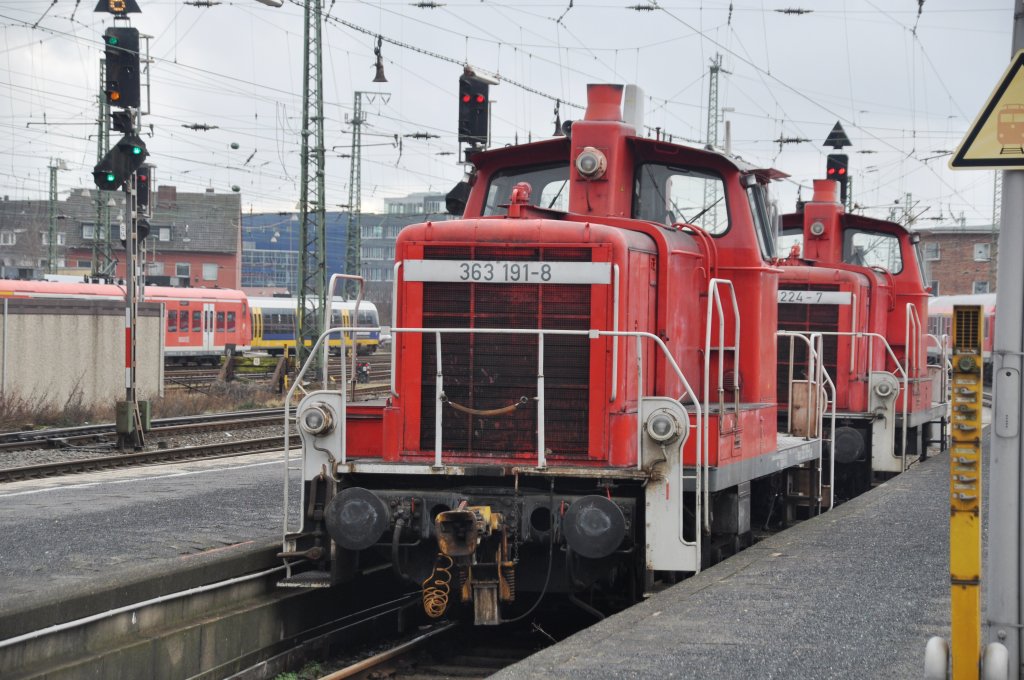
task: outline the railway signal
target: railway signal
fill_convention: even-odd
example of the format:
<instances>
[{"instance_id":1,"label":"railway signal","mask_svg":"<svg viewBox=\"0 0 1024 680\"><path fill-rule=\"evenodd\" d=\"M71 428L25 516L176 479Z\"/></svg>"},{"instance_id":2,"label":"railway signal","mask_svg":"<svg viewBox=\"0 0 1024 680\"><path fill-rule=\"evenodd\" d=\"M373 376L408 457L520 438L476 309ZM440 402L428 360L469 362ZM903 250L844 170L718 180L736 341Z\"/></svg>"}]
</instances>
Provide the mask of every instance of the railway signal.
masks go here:
<instances>
[{"instance_id":1,"label":"railway signal","mask_svg":"<svg viewBox=\"0 0 1024 680\"><path fill-rule=\"evenodd\" d=\"M136 177L137 203L137 211L140 216L151 216L150 205L151 188L153 181L153 166L144 163L138 170Z\"/></svg>"},{"instance_id":2,"label":"railway signal","mask_svg":"<svg viewBox=\"0 0 1024 680\"><path fill-rule=\"evenodd\" d=\"M96 186L103 190L119 190L135 171L139 169L148 155L145 144L136 134L125 134L94 168L93 175Z\"/></svg>"},{"instance_id":3,"label":"railway signal","mask_svg":"<svg viewBox=\"0 0 1024 680\"><path fill-rule=\"evenodd\" d=\"M826 162L826 175L827 179L838 181L840 188L840 200L842 204L846 205L849 174L848 169L849 157L845 154L828 154Z\"/></svg>"},{"instance_id":4,"label":"railway signal","mask_svg":"<svg viewBox=\"0 0 1024 680\"><path fill-rule=\"evenodd\" d=\"M459 79L459 104L458 137L460 143L464 142L474 145L486 145L488 139L489 117L489 83L472 73L467 71Z\"/></svg>"},{"instance_id":5,"label":"railway signal","mask_svg":"<svg viewBox=\"0 0 1024 680\"><path fill-rule=\"evenodd\" d=\"M848 175L848 155L844 154L829 154L827 157L827 166L826 170L827 178L842 182L846 182Z\"/></svg>"},{"instance_id":6,"label":"railway signal","mask_svg":"<svg viewBox=\"0 0 1024 680\"><path fill-rule=\"evenodd\" d=\"M135 0L99 0L93 12L104 12L118 16L124 16L130 13L140 13L141 10Z\"/></svg>"},{"instance_id":7,"label":"railway signal","mask_svg":"<svg viewBox=\"0 0 1024 680\"><path fill-rule=\"evenodd\" d=\"M109 27L104 31L105 54L106 62L104 92L108 103L112 106L124 108L138 108L140 104L139 49L139 30L132 27Z\"/></svg>"}]
</instances>

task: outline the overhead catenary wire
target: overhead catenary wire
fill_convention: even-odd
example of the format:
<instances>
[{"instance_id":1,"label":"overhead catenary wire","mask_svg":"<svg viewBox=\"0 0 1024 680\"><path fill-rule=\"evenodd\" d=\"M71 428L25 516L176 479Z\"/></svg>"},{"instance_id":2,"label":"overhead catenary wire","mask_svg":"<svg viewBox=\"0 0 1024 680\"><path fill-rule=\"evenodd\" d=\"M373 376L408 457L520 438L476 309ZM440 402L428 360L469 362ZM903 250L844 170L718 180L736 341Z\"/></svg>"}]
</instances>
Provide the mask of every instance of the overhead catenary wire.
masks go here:
<instances>
[{"instance_id":1,"label":"overhead catenary wire","mask_svg":"<svg viewBox=\"0 0 1024 680\"><path fill-rule=\"evenodd\" d=\"M598 15L605 21L620 22L625 12L631 22L633 13L610 1L577 6L561 18L561 27L555 32L555 21L567 5L561 1L555 10L548 4L534 2L510 4L500 0L486 3L462 2L446 3L443 11L463 15L466 19L453 27L457 30L441 35L435 22L420 20L430 12L411 8L403 2L370 2L352 3L348 7L357 10L362 6L374 11L374 22L361 21L354 11L339 12L336 7L328 14L330 27L344 29L345 34L357 37L354 41L333 39L330 53L338 87L343 87L358 75L355 71L346 79L345 69L358 62L360 52L378 31L370 30L363 34L331 22L330 18L341 16L357 25L375 25L395 39L444 56L448 50L439 43L423 39L430 35L442 40L444 35L461 36L461 45L468 45L470 52L448 62L464 66L467 59L479 62L481 72L501 73L502 81L522 94L511 97L505 95L495 117L496 139L510 140L517 135L522 142L529 136L531 119L540 120L538 112L543 111L545 118L542 128L550 129L550 102L562 100L568 108L578 111L578 82L602 80L632 70L630 66L636 65L635 81L649 80L645 84L649 115L663 117L656 124L662 128L677 128L669 132L677 139L694 138L699 125L695 125L704 96L690 97L688 91L677 97L662 98L669 81L650 79L658 71L659 55L685 48L690 54L696 40L706 46L708 37L725 43L732 50L748 56L760 53L755 45L758 35L775 35L765 19L774 12L761 0L737 1L730 22L726 18L725 3L701 4L700 32L675 30L671 37L657 31L629 32L610 43L590 38L594 34L579 29ZM234 122L219 135L210 135L208 139L189 139L184 147L176 150L183 163L196 155L203 156L209 170L197 173L209 177L216 177L218 173L236 172L228 158L219 164L218 149L228 135L261 135L260 131L250 124L258 117L264 135L276 138L281 152L275 175L284 177L295 163L287 149L294 145L297 123L295 119L296 94L288 79L261 80L258 69L244 71L222 67L225 62L205 62L195 59L194 43L208 37L207 23L230 14L248 17L250 24L274 33L275 39L288 44L288 49L279 50L279 59L284 65L290 61L297 37L291 20L281 21L283 15L257 8L256 3L236 2L216 9L182 13L180 3L170 9L179 15L177 61L156 61L154 66L160 77L159 84L216 97L231 97L222 108L225 112L239 109L235 102L251 111L247 116L234 116ZM31 52L41 53L40 44L71 43L74 49L88 57L101 53L96 25L103 18L80 14L71 24L69 3L61 19L56 9L35 29L30 29L50 0L17 3L0 1L0 22L5 23L5 37L11 36L6 45L25 43L8 30L7 26L21 26L21 31L33 33ZM792 119L806 120L814 117L801 112L790 94L763 75L752 74L744 66L727 79L728 98L742 97L743 109L735 112L730 117L742 118L752 127L757 127L757 117L751 113L760 109L769 111L765 119L783 120L789 130ZM59 115L78 116L93 106L94 92L71 87L66 88L59 99L33 90L47 74L38 55L28 54L36 57L30 80L19 76L18 71L25 72L21 61L10 69L9 83L30 84L24 104L32 106L36 119L46 110L48 120L55 121ZM970 14L959 8L944 10L929 2L918 24L914 40L918 45L916 77L923 78L935 69L928 54L929 35L938 25L978 32L980 24L962 25L967 23L962 17L996 13L1000 8L990 7L971 8ZM869 5L850 0L840 9L816 10L811 21L830 22L837 29L845 19L845 30L852 32L855 24L876 26L888 24L896 27L895 19L906 27L914 24L917 7L907 10L887 9L885 16ZM856 111L862 108L878 109L878 102L857 102L850 92L839 91L812 94L830 110L851 110L844 118L852 117L868 131L893 145L889 148L865 134L871 145L889 153L905 153L900 137L885 133L884 129L900 129L881 118L882 125L867 124ZM423 60L403 59L393 56L408 51L404 49L388 53L389 76L393 62L400 77L411 78L413 72L426 87L440 94L446 90L433 74L437 71ZM935 114L926 115L941 108L934 98L927 106L912 107L918 116L916 125L904 129L913 130L918 141L927 136L935 138L950 129L953 136L958 125ZM408 108L396 107L381 122L392 130L432 127L450 139L454 139L454 115L448 124L428 125ZM16 124L7 129L12 148L29 149L61 139L59 131L55 126L23 133ZM200 107L186 105L187 98L173 108L166 107L159 111L165 117L162 132L160 119L153 117L159 140L170 122L189 120L188 110L194 111ZM953 113L965 107L963 98L950 99L951 81L946 77L934 80L930 90L942 89ZM775 53L765 44L765 55L752 60L769 72L786 78L786 73L770 57ZM771 158L774 150L770 144L753 143L741 151L745 157ZM335 101L328 108L340 127L340 118L335 112L347 110L348 93L330 97ZM788 149L779 160L785 170L791 160L810 156L812 145L806 150ZM172 31L163 31L154 40L154 55L167 51L167 41L175 39ZM677 72L684 76L699 76L696 82L702 82L704 69L690 66L683 60ZM944 140L929 145L929 150L908 161L907 171L932 149L955 143ZM287 190L273 198L281 203L294 203L294 196ZM60 101L76 100L77 106L59 114ZM410 146L406 151L410 169L420 164ZM429 172L434 175L456 172L451 163L437 161L436 167L448 166L443 172ZM926 173L916 172L908 176L915 178L926 176L942 164L924 160L932 166ZM11 112L26 110L19 96L10 103ZM962 193L952 197L970 211L971 201ZM58 145L62 149L75 146L75 140L66 135ZM840 73L851 71L849 63L840 59L835 61ZM76 166L88 168L89 153L86 149ZM963 192L968 191L962 174L955 185ZM493 22L499 15L510 30L503 29ZM799 83L799 90L809 93L816 88ZM756 135L746 134L735 139L758 140ZM522 90L512 83L527 84L533 91ZM288 71L294 80L298 75L294 64ZM273 144L267 144L267 157L273 157ZM665 5L670 12L681 12L683 8ZM530 100L542 100L548 102L541 107ZM395 185L414 180L396 178ZM765 134L764 139L776 138L779 134ZM621 58L628 54L631 58L633 65ZM214 121L224 127L224 118L218 114L220 120ZM808 124L821 125L822 121L811 120ZM12 158L9 169L14 170L16 161ZM86 75L96 80L91 68ZM603 57L609 52L615 55L614 59ZM325 36L338 35L332 31L325 31ZM812 154L820 155L821 150L815 147ZM773 96L777 98L777 103L768 104ZM646 22L653 15L649 13L644 15ZM196 15L202 18L197 22L192 22ZM902 107L889 106L894 112ZM574 83L567 91L565 83ZM813 137L801 131L801 137ZM143 7L148 13L152 4ZM55 82L54 87L45 89L61 89ZM629 37L642 34L642 39ZM486 33L472 27L485 28ZM926 96L922 88L918 96ZM34 171L25 176L36 177ZM914 195L924 195L916 189ZM495 37L504 44L495 43Z\"/></svg>"}]
</instances>

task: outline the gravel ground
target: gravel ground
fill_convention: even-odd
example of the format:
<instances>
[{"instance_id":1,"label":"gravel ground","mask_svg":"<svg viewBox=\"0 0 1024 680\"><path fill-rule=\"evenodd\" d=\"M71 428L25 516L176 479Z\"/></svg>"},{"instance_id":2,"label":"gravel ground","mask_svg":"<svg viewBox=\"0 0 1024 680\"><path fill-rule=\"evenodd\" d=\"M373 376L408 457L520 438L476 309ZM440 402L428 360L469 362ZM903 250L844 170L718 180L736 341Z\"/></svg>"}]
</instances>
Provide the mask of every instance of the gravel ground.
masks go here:
<instances>
[{"instance_id":1,"label":"gravel ground","mask_svg":"<svg viewBox=\"0 0 1024 680\"><path fill-rule=\"evenodd\" d=\"M119 452L112 443L90 446L76 446L58 449L54 448L42 448L7 451L0 452L0 469L111 456ZM168 435L161 436L153 433L147 436L145 451L154 451L160 448L177 448L207 444L213 444L238 439L253 439L280 436L282 432L282 425L267 425L263 426L240 428L236 430Z\"/></svg>"}]
</instances>

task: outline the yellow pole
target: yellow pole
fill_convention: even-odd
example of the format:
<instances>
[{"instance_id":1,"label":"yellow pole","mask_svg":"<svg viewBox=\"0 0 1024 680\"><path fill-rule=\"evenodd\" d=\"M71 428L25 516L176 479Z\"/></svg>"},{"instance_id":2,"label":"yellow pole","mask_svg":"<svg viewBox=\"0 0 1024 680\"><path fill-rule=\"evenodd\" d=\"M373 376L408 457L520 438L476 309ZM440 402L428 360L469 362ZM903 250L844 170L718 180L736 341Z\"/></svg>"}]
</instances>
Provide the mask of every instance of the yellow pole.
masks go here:
<instances>
[{"instance_id":1,"label":"yellow pole","mask_svg":"<svg viewBox=\"0 0 1024 680\"><path fill-rule=\"evenodd\" d=\"M982 416L982 306L958 306L953 309L953 360L950 473L950 504L951 652L953 680L978 680L980 672L981 632L980 582L981 578L982 470L981 448Z\"/></svg>"}]
</instances>

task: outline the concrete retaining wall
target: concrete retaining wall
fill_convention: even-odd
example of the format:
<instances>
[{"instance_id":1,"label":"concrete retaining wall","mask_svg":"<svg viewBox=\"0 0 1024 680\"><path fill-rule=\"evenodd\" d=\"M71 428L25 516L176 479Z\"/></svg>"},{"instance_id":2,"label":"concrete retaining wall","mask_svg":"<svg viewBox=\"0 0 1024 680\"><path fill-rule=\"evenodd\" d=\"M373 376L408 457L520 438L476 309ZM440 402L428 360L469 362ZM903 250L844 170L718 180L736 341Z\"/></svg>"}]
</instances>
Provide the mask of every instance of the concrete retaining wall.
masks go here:
<instances>
[{"instance_id":1,"label":"concrete retaining wall","mask_svg":"<svg viewBox=\"0 0 1024 680\"><path fill-rule=\"evenodd\" d=\"M1 299L0 304L0 396L29 399L34 405L62 407L80 398L82 403L111 402L125 398L125 314L123 305L112 301L39 299ZM140 400L163 395L163 328L162 305L140 303L137 327L137 356L136 383Z\"/></svg>"}]
</instances>

